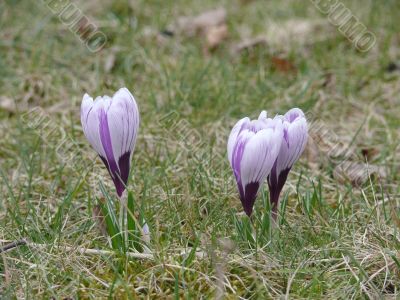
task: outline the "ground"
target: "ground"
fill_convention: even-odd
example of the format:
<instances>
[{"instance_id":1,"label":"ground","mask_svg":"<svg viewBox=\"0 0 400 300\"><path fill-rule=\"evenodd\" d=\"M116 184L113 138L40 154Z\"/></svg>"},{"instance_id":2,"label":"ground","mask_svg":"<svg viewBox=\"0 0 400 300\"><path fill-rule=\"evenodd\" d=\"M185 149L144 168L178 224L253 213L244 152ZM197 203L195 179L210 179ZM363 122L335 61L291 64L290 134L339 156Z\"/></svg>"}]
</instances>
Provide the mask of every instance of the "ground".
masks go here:
<instances>
[{"instance_id":1,"label":"ground","mask_svg":"<svg viewBox=\"0 0 400 300\"><path fill-rule=\"evenodd\" d=\"M310 1L183 1L79 1L75 2L4 0L0 5L0 235L3 244L24 239L27 243L0 254L0 291L3 299L27 299L228 298L272 299L281 297L299 299L398 298L400 294L399 114L400 110L400 22L398 1L346 1L340 2L377 37L374 46L367 51L360 49L339 30L330 17ZM104 190L119 205L111 181L103 165L85 139L80 122L80 102L85 91L93 96L112 94L123 85L132 90L140 109L141 122L128 188L149 225L151 237L148 247L152 254L141 259L112 249L97 220L96 208L104 199ZM253 224L257 230L256 241L238 228L246 222L226 154L226 143L231 127L242 117L256 118L262 109L270 115L283 114L293 106L305 110L310 126L310 137L306 150L291 172L282 194L278 225L268 224L268 190L265 184L256 203ZM56 13L54 2L74 5L108 38L102 50L92 53L86 45L87 37L81 25L71 26ZM190 32L194 16L218 8L226 11L226 20L214 27ZM261 39L260 44L239 50L240 42ZM84 249L100 250L90 253Z\"/></svg>"}]
</instances>

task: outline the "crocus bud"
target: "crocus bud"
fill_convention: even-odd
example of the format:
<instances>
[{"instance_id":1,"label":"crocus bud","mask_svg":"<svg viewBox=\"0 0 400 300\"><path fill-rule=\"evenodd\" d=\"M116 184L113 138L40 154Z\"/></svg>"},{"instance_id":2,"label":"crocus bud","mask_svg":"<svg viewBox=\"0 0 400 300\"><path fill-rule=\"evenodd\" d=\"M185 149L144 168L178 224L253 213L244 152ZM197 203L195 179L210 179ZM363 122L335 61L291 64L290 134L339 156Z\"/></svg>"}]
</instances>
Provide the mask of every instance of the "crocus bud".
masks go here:
<instances>
[{"instance_id":1,"label":"crocus bud","mask_svg":"<svg viewBox=\"0 0 400 300\"><path fill-rule=\"evenodd\" d=\"M280 120L267 119L266 112L262 111L258 119L251 121L248 117L239 120L233 128L229 136L227 148L229 161L234 173L238 188L241 202L245 211L248 216L252 214L254 203L259 189L265 179L269 174L273 165L276 160L283 138L283 126Z\"/></svg>"},{"instance_id":2,"label":"crocus bud","mask_svg":"<svg viewBox=\"0 0 400 300\"><path fill-rule=\"evenodd\" d=\"M111 98L107 96L97 97L94 101L88 94L84 94L81 106L81 121L84 133L89 142L98 154L108 170L115 185L118 196L121 197L127 184L130 170L130 164L136 141L137 134L139 127L139 111L135 100L133 96L127 88L122 88Z\"/></svg>"},{"instance_id":3,"label":"crocus bud","mask_svg":"<svg viewBox=\"0 0 400 300\"><path fill-rule=\"evenodd\" d=\"M268 177L268 181L271 205L272 204L273 217L276 218L276 213L280 194L285 183L288 175L293 165L297 161L304 150L308 139L308 128L305 116L301 109L297 108L293 108L287 112L284 116L277 116L276 119L281 119L283 123L283 131L284 133L278 156L273 166L270 174Z\"/></svg>"}]
</instances>

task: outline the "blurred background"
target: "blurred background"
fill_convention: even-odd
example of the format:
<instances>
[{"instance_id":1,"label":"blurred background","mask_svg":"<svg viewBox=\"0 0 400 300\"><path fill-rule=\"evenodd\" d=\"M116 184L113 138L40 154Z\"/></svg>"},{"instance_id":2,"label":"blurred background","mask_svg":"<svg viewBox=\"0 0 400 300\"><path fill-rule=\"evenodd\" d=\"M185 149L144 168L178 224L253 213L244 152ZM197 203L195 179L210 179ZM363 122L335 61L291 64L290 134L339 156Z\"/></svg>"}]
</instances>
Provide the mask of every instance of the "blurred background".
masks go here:
<instances>
[{"instance_id":1,"label":"blurred background","mask_svg":"<svg viewBox=\"0 0 400 300\"><path fill-rule=\"evenodd\" d=\"M256 118L261 110L267 110L269 115L282 114L294 106L305 110L310 123L310 138L305 152L289 177L286 189L288 197L287 218L293 226L282 227L282 233L290 245L267 249L263 258L271 269L254 272L252 261L246 266L227 266L223 271L238 275L241 281L227 275L230 286L224 291L247 298L256 295L273 298L285 293L289 277L293 280L292 293L299 298L325 295L329 298L356 297L386 294L398 296L398 255L399 198L400 32L400 2L396 0L313 1L279 0L190 1L92 0L33 1L1 0L0 9L0 239L13 240L27 237L38 243L57 243L100 248L106 244L92 219L92 206L100 194L95 175L103 176L106 185L111 189L106 172L84 139L80 123L80 102L85 91L92 96L111 95L124 85L134 94L141 112L141 126L134 156L134 167L130 185L146 206L150 228L160 235L155 250L180 248L197 243L209 250L209 240L232 235L231 215L241 210L226 156L226 143L230 130L237 120L245 116ZM106 297L113 288L104 283L115 279L115 269L108 259L67 255L62 251L39 253L25 249L8 255L0 264L3 281L0 285L9 294L63 297L77 293L84 297ZM210 262L193 262L190 267L202 273L192 277L148 263L131 263L131 277L117 278L126 284L132 284L137 294L170 296L179 285L178 296L214 295L215 287L202 275L218 273ZM309 207L303 201L322 197L326 212L312 222L306 217ZM342 254L356 259L347 262L361 274L355 282L351 272L342 273L334 260ZM316 254L308 249L319 249L326 245L335 248L335 253ZM315 265L308 265L311 255L320 255ZM374 256L361 267L359 262L370 254ZM334 269L327 278L321 272L329 267ZM374 234L365 238L367 224ZM397 253L378 256L388 249ZM343 236L326 233L341 231ZM38 264L34 268L22 261ZM325 266L324 258L333 263Z\"/></svg>"}]
</instances>

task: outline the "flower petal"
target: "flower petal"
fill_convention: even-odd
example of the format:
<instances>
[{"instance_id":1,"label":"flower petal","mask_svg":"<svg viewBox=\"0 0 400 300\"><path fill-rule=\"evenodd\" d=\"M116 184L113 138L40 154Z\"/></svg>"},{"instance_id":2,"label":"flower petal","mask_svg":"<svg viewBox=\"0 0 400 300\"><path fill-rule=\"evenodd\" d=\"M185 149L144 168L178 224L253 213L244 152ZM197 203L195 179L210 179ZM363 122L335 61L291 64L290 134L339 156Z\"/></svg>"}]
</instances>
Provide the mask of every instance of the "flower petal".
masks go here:
<instances>
[{"instance_id":1,"label":"flower petal","mask_svg":"<svg viewBox=\"0 0 400 300\"><path fill-rule=\"evenodd\" d=\"M241 166L244 152L247 144L250 140L255 134L254 132L247 130L245 130L240 133L236 140L233 151L232 156L232 161L231 166L234 172L234 174L238 182L241 181Z\"/></svg>"},{"instance_id":2,"label":"flower petal","mask_svg":"<svg viewBox=\"0 0 400 300\"><path fill-rule=\"evenodd\" d=\"M99 107L98 111L99 117L99 127L100 139L106 156L102 158L107 160L107 166L114 182L119 182L119 168L117 162L119 158L114 156L113 146L109 123L109 117L104 108L105 107Z\"/></svg>"},{"instance_id":3,"label":"flower petal","mask_svg":"<svg viewBox=\"0 0 400 300\"><path fill-rule=\"evenodd\" d=\"M96 107L99 100L93 102L93 98L92 98L87 94L85 94L82 101L81 108L81 121L83 130L86 137L91 145L95 150L100 155L105 157L105 153L100 139L99 126L99 116L97 112L95 107Z\"/></svg>"},{"instance_id":4,"label":"flower petal","mask_svg":"<svg viewBox=\"0 0 400 300\"><path fill-rule=\"evenodd\" d=\"M298 108L293 108L289 110L289 111L285 113L284 117L289 123L293 123L296 119L301 118L305 118L305 116L302 110Z\"/></svg>"},{"instance_id":5,"label":"flower petal","mask_svg":"<svg viewBox=\"0 0 400 300\"><path fill-rule=\"evenodd\" d=\"M129 175L131 156L133 152L136 140L139 123L139 112L134 97L126 88L122 88L111 98L107 96L101 97L97 97L94 101L89 95L85 94L82 101L81 110L81 119L83 130L89 142L99 155L106 166L114 182L118 195L121 196L126 186Z\"/></svg>"},{"instance_id":6,"label":"flower petal","mask_svg":"<svg viewBox=\"0 0 400 300\"><path fill-rule=\"evenodd\" d=\"M243 125L251 121L247 117L238 121L235 125L231 131L230 135L229 135L227 147L228 157L231 167L232 165L232 156L234 151L234 147L236 143L238 135L242 129Z\"/></svg>"},{"instance_id":7,"label":"flower petal","mask_svg":"<svg viewBox=\"0 0 400 300\"><path fill-rule=\"evenodd\" d=\"M253 207L258 191L264 180L269 174L276 160L282 142L283 134L283 124L281 119L270 119L266 117L266 112L261 112L258 120L250 121L247 117L239 121L232 130L228 142L228 155L230 163L234 173L243 207L247 215L251 215Z\"/></svg>"},{"instance_id":8,"label":"flower petal","mask_svg":"<svg viewBox=\"0 0 400 300\"><path fill-rule=\"evenodd\" d=\"M114 156L117 160L126 153L133 153L139 126L139 111L135 100L131 93L126 88L122 88L113 95L112 103L107 113L111 135Z\"/></svg>"},{"instance_id":9,"label":"flower petal","mask_svg":"<svg viewBox=\"0 0 400 300\"><path fill-rule=\"evenodd\" d=\"M258 120L262 121L266 121L267 119L267 113L265 110L261 112L258 118Z\"/></svg>"},{"instance_id":10,"label":"flower petal","mask_svg":"<svg viewBox=\"0 0 400 300\"><path fill-rule=\"evenodd\" d=\"M260 182L253 182L246 185L244 191L244 197L241 197L241 201L245 212L249 217L252 213L254 204L257 197L258 191L261 184Z\"/></svg>"},{"instance_id":11,"label":"flower petal","mask_svg":"<svg viewBox=\"0 0 400 300\"><path fill-rule=\"evenodd\" d=\"M282 170L290 169L293 165L299 158L304 150L307 142L308 136L308 132L307 123L303 113L300 109L291 109L285 116L286 121L284 123L284 138L281 147L279 155L277 161L277 177Z\"/></svg>"},{"instance_id":12,"label":"flower petal","mask_svg":"<svg viewBox=\"0 0 400 300\"><path fill-rule=\"evenodd\" d=\"M276 212L278 207L279 197L285 183L288 175L294 163L297 161L304 150L307 142L308 134L307 122L303 113L298 107L290 110L283 116L278 116L283 122L284 129L283 130L284 135L283 136L282 142L277 159L268 178L268 182L273 215L276 219Z\"/></svg>"},{"instance_id":13,"label":"flower petal","mask_svg":"<svg viewBox=\"0 0 400 300\"><path fill-rule=\"evenodd\" d=\"M244 151L241 163L240 173L242 185L244 190L246 185L255 182L261 183L270 172L273 165L278 155L278 151L279 151L283 133L281 127L279 129L275 130L269 128L261 130L254 135L247 143Z\"/></svg>"}]
</instances>

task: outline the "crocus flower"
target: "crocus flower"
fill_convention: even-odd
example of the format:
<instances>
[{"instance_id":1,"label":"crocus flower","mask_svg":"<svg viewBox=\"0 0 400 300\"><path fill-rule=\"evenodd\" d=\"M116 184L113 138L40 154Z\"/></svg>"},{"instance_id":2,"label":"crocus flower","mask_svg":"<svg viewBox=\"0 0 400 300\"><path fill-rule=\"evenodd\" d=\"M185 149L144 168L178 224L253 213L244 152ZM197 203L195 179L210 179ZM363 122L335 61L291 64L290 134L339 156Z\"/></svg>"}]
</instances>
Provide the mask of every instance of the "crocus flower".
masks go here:
<instances>
[{"instance_id":1,"label":"crocus flower","mask_svg":"<svg viewBox=\"0 0 400 300\"><path fill-rule=\"evenodd\" d=\"M283 123L283 129L284 133L278 156L273 166L270 174L268 177L268 181L271 205L272 204L273 217L276 218L276 213L280 194L285 183L288 175L294 163L298 160L306 145L308 136L308 128L305 116L301 109L297 108L293 108L287 112L284 116L278 116L274 119L281 119Z\"/></svg>"},{"instance_id":2,"label":"crocus flower","mask_svg":"<svg viewBox=\"0 0 400 300\"><path fill-rule=\"evenodd\" d=\"M90 144L95 150L107 168L115 186L118 196L121 197L126 187L130 170L131 159L135 145L137 134L139 127L139 111L135 100L133 96L127 88L122 88L116 92L112 98L105 96L94 99L87 94L84 95L81 106L81 121L84 133Z\"/></svg>"},{"instance_id":3,"label":"crocus flower","mask_svg":"<svg viewBox=\"0 0 400 300\"><path fill-rule=\"evenodd\" d=\"M280 120L267 119L266 111L262 111L258 120L251 120L247 117L239 120L233 128L229 136L227 148L229 161L236 179L240 197L245 213L249 216L251 216L255 200L259 189L265 179L269 174L277 157L283 138L283 126Z\"/></svg>"}]
</instances>

